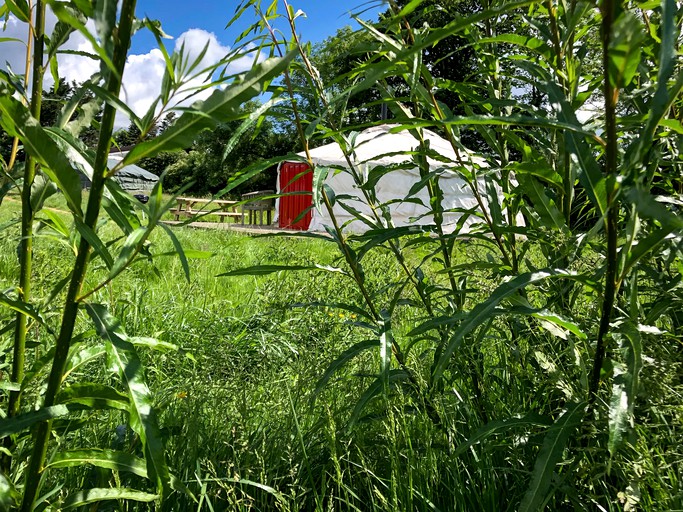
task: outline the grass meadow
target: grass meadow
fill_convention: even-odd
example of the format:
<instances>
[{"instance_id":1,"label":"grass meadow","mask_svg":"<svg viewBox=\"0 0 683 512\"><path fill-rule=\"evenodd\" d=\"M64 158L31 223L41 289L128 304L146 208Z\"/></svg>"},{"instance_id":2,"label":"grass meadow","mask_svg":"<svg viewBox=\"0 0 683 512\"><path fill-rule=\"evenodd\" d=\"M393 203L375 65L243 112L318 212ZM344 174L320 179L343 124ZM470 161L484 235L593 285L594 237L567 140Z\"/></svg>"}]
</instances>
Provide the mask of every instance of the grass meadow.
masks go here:
<instances>
[{"instance_id":1,"label":"grass meadow","mask_svg":"<svg viewBox=\"0 0 683 512\"><path fill-rule=\"evenodd\" d=\"M323 271L276 272L261 276L217 277L224 272L255 265L342 265L331 242L287 237L257 237L227 232L178 227L173 229L192 259L189 282L178 258L169 239L159 229L149 242L153 259L139 261L92 300L108 305L130 336L151 337L169 344L168 350L139 348L158 411L170 469L192 494L175 492L162 503L163 510L402 511L514 511L528 488L534 459L548 425L540 414L555 410L572 394L572 379L586 379L564 339L529 322L490 331L480 339L481 352L464 347L442 389L432 397L441 421L436 423L399 387L371 399L354 425L349 424L355 405L376 376L379 359L374 351L366 351L349 361L318 390L317 383L338 355L369 336L360 317L328 304L360 302L355 284L343 274ZM629 510L627 484L639 489L638 501L643 510L683 510L681 428L683 420L680 339L646 348L642 382L648 396L647 405L636 411L640 421L630 440L629 455L606 461L587 450L566 462L555 485L564 491L550 506L554 510ZM91 411L54 423L57 449L98 446L140 454L140 443L119 411ZM150 484L134 474L84 466L48 472L43 490L56 498L70 489L113 486L143 488ZM64 278L73 257L69 247L42 229L35 240L35 301L47 301L53 285ZM0 209L0 281L4 289L12 288L17 271L18 203L8 197ZM487 248L472 240L454 248L458 265L472 264L467 310L494 288L493 278L474 262L485 261ZM400 271L394 259L377 251L365 261L366 284L380 303L387 292L384 288ZM29 334L29 375L46 371L40 362L50 344L44 332L34 328ZM394 317L393 335L400 340L422 320L407 298ZM82 365L65 382L81 379L114 383L106 369L106 357ZM431 343L417 341L410 351L409 364L419 378L428 378ZM97 337L84 316L77 323L76 340L84 346ZM142 503L108 501L91 510L141 510ZM27 435L18 441L17 452L30 449ZM481 437L482 417L494 422ZM50 198L47 207L62 208L58 198ZM424 256L417 248L406 256L416 260ZM471 367L483 368L475 383ZM528 252L527 265L533 265L534 249Z\"/></svg>"}]
</instances>

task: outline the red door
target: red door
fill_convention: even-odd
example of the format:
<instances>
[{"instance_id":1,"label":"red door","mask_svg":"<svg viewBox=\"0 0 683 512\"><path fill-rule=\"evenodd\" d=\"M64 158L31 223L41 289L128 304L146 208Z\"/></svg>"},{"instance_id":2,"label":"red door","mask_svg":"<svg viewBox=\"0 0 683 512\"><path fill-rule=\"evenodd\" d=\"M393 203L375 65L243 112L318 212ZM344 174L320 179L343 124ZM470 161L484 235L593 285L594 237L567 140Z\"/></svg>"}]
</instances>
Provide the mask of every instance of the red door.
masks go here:
<instances>
[{"instance_id":1,"label":"red door","mask_svg":"<svg viewBox=\"0 0 683 512\"><path fill-rule=\"evenodd\" d=\"M279 177L280 194L284 194L279 199L279 227L304 231L308 229L312 216L312 196L313 174L306 163L294 162L284 162L280 168Z\"/></svg>"}]
</instances>

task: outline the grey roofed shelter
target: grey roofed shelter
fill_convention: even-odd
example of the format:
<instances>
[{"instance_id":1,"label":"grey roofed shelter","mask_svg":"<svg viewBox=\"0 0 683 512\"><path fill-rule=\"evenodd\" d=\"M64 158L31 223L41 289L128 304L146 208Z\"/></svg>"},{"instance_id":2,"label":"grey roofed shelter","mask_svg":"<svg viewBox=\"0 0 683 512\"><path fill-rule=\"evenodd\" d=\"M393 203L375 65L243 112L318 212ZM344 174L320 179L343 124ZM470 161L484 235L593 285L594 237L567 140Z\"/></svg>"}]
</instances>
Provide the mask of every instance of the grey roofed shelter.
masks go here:
<instances>
[{"instance_id":1,"label":"grey roofed shelter","mask_svg":"<svg viewBox=\"0 0 683 512\"><path fill-rule=\"evenodd\" d=\"M159 177L137 165L128 165L117 171L113 178L118 182L122 189L129 191L151 191L159 180ZM118 152L109 155L108 160L108 166L110 169L117 165L124 157L126 153ZM91 184L90 179L83 174L81 176L83 188L89 188Z\"/></svg>"}]
</instances>

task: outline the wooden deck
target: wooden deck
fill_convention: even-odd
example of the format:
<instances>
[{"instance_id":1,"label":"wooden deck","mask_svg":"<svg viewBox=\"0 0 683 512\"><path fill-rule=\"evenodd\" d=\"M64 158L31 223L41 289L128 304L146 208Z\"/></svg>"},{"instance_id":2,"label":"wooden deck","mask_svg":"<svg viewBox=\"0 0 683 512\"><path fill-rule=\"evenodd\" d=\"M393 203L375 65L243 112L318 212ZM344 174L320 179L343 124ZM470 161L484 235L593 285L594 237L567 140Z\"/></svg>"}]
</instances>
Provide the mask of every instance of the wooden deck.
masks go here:
<instances>
[{"instance_id":1,"label":"wooden deck","mask_svg":"<svg viewBox=\"0 0 683 512\"><path fill-rule=\"evenodd\" d=\"M181 221L172 221L163 221L164 224L169 225L182 225L193 228L202 229L208 229L232 231L249 234L263 234L286 233L295 233L298 231L287 229L283 229L275 226L263 225L242 225L238 223L203 222L195 222L185 223Z\"/></svg>"}]
</instances>

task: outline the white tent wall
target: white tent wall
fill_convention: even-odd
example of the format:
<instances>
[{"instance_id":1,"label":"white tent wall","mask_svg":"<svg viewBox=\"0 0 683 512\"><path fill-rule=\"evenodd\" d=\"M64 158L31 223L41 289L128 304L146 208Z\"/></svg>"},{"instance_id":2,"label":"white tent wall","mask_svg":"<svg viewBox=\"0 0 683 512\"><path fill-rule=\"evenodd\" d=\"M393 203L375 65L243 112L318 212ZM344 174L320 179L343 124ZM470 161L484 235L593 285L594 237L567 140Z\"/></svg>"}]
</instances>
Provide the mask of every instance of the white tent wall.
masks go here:
<instances>
[{"instance_id":1,"label":"white tent wall","mask_svg":"<svg viewBox=\"0 0 683 512\"><path fill-rule=\"evenodd\" d=\"M404 200L413 186L420 181L419 170L410 165L411 155L406 154L418 146L418 141L407 131L391 133L392 125L382 125L362 131L355 139L353 160L355 168L367 179L368 173L377 166L402 165L402 168L390 171L380 178L374 188L379 203L394 201L390 206L392 222L397 226L434 224L433 215L429 214L429 196L426 186L409 198L418 200L421 204ZM456 154L448 141L425 129L424 134L430 148L440 155L439 161L428 157L430 170L440 173L439 184L443 192L444 228L446 232L454 231L462 215L462 210L478 209L478 203L469 187L456 170L462 164L471 168L475 166L480 169L479 176L483 176L487 169L487 161L463 149ZM354 196L354 199L343 199L344 203L369 217L372 211L363 199L363 193L356 185L348 169L348 163L338 144L334 143L310 150L311 158L317 167L330 167L325 183L334 191L336 196L345 195ZM353 232L363 232L369 229L367 225L342 208L338 203L332 209L339 224L349 223L346 229ZM333 225L326 208L322 207L320 211L314 209L309 231L324 231L324 225ZM478 190L487 210L489 206L485 179L478 178ZM474 223L482 222L481 218L471 215L464 222L465 233ZM497 202L502 205L503 194L499 186L494 184ZM519 215L516 220L518 225L524 225L523 217ZM279 210L279 202L276 206L276 215ZM278 194L280 184L278 179Z\"/></svg>"}]
</instances>

